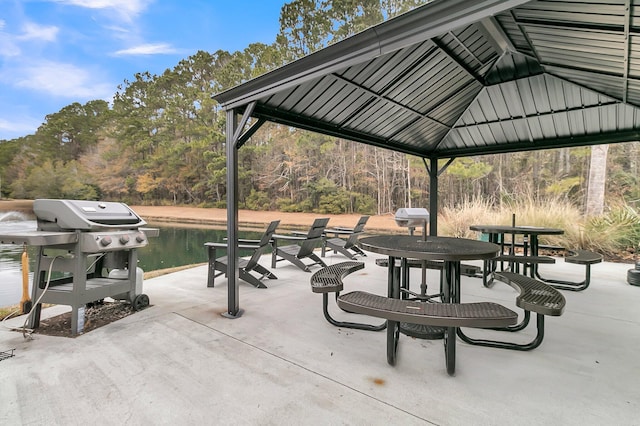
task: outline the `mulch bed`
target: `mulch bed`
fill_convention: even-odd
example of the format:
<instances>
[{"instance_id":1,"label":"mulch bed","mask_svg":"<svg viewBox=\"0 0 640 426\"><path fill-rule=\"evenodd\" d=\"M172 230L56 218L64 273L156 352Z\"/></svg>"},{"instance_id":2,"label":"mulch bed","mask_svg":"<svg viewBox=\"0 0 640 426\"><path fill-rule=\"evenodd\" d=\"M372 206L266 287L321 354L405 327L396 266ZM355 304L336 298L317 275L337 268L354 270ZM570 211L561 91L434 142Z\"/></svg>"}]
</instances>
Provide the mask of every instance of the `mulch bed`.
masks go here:
<instances>
[{"instance_id":1,"label":"mulch bed","mask_svg":"<svg viewBox=\"0 0 640 426\"><path fill-rule=\"evenodd\" d=\"M99 304L95 304L85 308L85 319L83 333L84 334L108 324L128 316L136 312L132 308L131 304L124 302L105 302ZM33 332L35 334L76 338L79 335L72 335L71 330L71 311L63 314L40 321L40 326Z\"/></svg>"}]
</instances>

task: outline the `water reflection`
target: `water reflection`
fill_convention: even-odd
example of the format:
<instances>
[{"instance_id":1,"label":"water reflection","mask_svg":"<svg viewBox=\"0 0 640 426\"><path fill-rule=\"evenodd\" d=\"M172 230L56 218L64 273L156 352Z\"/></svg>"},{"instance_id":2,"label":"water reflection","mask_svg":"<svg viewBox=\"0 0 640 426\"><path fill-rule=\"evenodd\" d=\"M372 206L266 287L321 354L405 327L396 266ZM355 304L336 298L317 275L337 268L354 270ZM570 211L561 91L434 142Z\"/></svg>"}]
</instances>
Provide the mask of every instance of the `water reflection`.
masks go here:
<instances>
[{"instance_id":1,"label":"water reflection","mask_svg":"<svg viewBox=\"0 0 640 426\"><path fill-rule=\"evenodd\" d=\"M21 299L22 293L22 283L21 260L23 247L18 245L0 244L0 307L18 303ZM28 220L28 217L21 213L13 212L2 212L0 215L0 234L12 232L24 232L36 230L36 220ZM27 247L27 251L29 255L29 260L30 270L33 269L34 261L37 250L35 247ZM29 281L31 284L32 278L30 273Z\"/></svg>"},{"instance_id":2,"label":"water reflection","mask_svg":"<svg viewBox=\"0 0 640 426\"><path fill-rule=\"evenodd\" d=\"M148 245L138 251L139 265L144 271L149 271L205 262L207 261L207 254L204 246L204 242L222 242L227 234L226 229L208 229L174 226L162 226L150 225L161 229L158 237L150 239ZM240 238L259 239L264 231L240 231ZM247 254L240 252L241 256Z\"/></svg>"}]
</instances>

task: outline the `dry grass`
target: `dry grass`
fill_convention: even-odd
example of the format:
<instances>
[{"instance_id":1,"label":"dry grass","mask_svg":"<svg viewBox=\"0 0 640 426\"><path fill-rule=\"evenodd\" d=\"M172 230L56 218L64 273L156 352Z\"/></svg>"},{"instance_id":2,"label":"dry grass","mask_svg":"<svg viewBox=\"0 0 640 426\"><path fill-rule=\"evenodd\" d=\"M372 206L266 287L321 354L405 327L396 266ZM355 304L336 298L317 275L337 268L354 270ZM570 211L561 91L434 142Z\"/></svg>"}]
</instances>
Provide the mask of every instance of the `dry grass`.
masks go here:
<instances>
[{"instance_id":1,"label":"dry grass","mask_svg":"<svg viewBox=\"0 0 640 426\"><path fill-rule=\"evenodd\" d=\"M481 199L468 200L456 208L446 208L442 210L441 218L438 225L439 234L458 237L477 238L476 232L468 230L470 226L482 224L493 225L511 225L515 214L516 225L525 225L540 226L564 229L566 232L575 228L582 220L580 213L576 208L569 203L558 199L536 200L528 198L522 200L504 204L500 207L492 207L488 201ZM548 240L542 242L555 245L560 241L554 241L550 235Z\"/></svg>"},{"instance_id":2,"label":"dry grass","mask_svg":"<svg viewBox=\"0 0 640 426\"><path fill-rule=\"evenodd\" d=\"M612 206L605 215L593 218L584 218L576 207L567 201L559 198L536 199L526 197L493 208L486 200L479 199L469 200L456 208L444 208L439 218L438 229L440 235L471 238L478 238L477 233L469 230L470 225L486 224L511 225L515 214L515 224L564 229L564 234L543 236L539 237L541 243L571 248L592 250L614 258L626 253L636 253L640 239L640 215L628 206Z\"/></svg>"}]
</instances>

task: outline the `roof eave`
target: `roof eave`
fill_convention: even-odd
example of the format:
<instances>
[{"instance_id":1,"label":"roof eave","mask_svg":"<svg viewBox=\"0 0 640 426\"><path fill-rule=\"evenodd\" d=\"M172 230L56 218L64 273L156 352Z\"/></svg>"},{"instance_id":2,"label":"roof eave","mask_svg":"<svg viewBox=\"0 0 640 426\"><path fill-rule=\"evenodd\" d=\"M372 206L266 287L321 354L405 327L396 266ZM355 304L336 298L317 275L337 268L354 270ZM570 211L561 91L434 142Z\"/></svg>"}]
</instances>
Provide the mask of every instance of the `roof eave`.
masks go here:
<instances>
[{"instance_id":1,"label":"roof eave","mask_svg":"<svg viewBox=\"0 0 640 426\"><path fill-rule=\"evenodd\" d=\"M232 109L288 88L353 65L368 61L376 57L437 36L453 29L465 26L514 7L527 3L532 0L486 0L470 2L466 0L437 0L432 3L403 14L346 39L240 85L212 96L225 109Z\"/></svg>"}]
</instances>

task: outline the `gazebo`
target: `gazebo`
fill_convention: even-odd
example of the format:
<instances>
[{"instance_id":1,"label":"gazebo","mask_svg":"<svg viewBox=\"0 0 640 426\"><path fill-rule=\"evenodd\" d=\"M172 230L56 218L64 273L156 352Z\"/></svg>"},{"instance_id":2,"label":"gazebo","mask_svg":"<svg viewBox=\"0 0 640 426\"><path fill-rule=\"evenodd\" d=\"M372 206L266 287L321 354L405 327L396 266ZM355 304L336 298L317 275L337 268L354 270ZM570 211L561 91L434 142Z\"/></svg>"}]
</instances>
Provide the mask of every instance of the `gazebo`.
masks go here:
<instances>
[{"instance_id":1,"label":"gazebo","mask_svg":"<svg viewBox=\"0 0 640 426\"><path fill-rule=\"evenodd\" d=\"M238 217L237 204L238 150L262 124L269 121L347 139L417 156L423 159L430 175L430 230L437 234L438 176L456 157L635 141L640 139L640 11L637 0L436 0L215 96L227 113L227 179L228 237L230 242L228 272L228 318L240 317L237 260ZM439 159L446 159L445 166L438 168Z\"/></svg>"}]
</instances>

